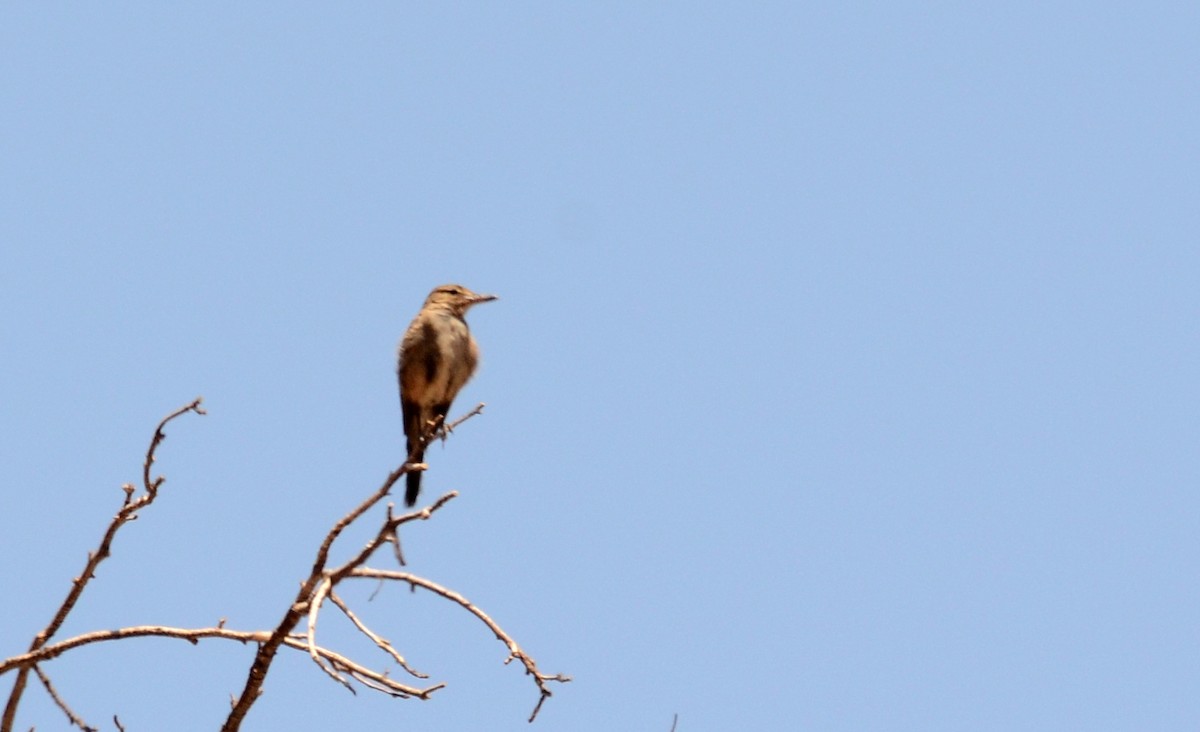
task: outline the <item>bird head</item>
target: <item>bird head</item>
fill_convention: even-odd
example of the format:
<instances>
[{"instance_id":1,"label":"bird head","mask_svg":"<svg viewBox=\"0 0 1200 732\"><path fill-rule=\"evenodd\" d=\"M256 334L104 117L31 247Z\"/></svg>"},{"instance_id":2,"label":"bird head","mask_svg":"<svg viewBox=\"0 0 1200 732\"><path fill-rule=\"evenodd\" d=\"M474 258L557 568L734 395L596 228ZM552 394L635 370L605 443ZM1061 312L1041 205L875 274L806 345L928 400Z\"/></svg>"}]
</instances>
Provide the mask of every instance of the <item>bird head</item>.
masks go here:
<instances>
[{"instance_id":1,"label":"bird head","mask_svg":"<svg viewBox=\"0 0 1200 732\"><path fill-rule=\"evenodd\" d=\"M461 315L472 306L479 303L495 300L498 296L485 294L478 294L461 285L451 284L445 284L437 287L430 293L425 302L426 307L436 305L446 307Z\"/></svg>"}]
</instances>

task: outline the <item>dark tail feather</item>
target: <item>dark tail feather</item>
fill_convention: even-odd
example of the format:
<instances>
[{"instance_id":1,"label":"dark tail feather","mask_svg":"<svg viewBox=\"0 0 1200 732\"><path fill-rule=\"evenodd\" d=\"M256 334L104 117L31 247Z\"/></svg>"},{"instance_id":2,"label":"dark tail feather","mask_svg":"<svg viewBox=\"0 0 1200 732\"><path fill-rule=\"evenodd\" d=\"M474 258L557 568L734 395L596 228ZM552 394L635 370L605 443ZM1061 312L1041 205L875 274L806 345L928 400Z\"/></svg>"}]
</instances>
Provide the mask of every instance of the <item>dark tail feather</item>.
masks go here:
<instances>
[{"instance_id":1,"label":"dark tail feather","mask_svg":"<svg viewBox=\"0 0 1200 732\"><path fill-rule=\"evenodd\" d=\"M406 485L405 504L410 507L414 505L419 494L421 479L423 471L419 470L414 470L405 474L406 480ZM411 462L418 463L423 462L424 449L422 448L413 455L410 448L410 456Z\"/></svg>"},{"instance_id":2,"label":"dark tail feather","mask_svg":"<svg viewBox=\"0 0 1200 732\"><path fill-rule=\"evenodd\" d=\"M405 502L406 506L411 507L414 505L419 494L422 471L414 471L406 474L406 487Z\"/></svg>"}]
</instances>

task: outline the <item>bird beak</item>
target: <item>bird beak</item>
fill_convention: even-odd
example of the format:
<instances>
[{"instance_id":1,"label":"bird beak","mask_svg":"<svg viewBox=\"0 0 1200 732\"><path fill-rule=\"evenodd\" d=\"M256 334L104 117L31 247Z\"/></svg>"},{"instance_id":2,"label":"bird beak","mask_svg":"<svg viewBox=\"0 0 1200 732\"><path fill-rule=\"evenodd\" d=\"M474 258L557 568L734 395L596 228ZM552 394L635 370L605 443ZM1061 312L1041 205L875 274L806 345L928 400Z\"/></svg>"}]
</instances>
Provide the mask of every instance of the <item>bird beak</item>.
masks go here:
<instances>
[{"instance_id":1,"label":"bird beak","mask_svg":"<svg viewBox=\"0 0 1200 732\"><path fill-rule=\"evenodd\" d=\"M498 299L498 296L490 294L476 294L471 297L470 304L472 305L484 302L493 301Z\"/></svg>"}]
</instances>

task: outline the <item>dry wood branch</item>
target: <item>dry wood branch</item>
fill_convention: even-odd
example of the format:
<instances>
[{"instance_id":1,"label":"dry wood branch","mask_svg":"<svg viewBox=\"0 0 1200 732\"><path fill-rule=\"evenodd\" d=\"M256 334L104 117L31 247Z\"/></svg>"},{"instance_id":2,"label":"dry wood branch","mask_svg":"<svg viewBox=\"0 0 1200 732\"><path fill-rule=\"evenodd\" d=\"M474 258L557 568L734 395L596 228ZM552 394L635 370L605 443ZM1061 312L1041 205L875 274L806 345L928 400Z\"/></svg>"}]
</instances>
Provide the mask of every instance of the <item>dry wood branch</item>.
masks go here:
<instances>
[{"instance_id":1,"label":"dry wood branch","mask_svg":"<svg viewBox=\"0 0 1200 732\"><path fill-rule=\"evenodd\" d=\"M386 676L333 651L317 646L318 653L333 666L341 669L357 680L371 687L397 697L428 699L432 693L444 687L445 683L438 683L424 689L419 689L401 684ZM299 650L307 650L307 640L295 635L289 635L283 645Z\"/></svg>"},{"instance_id":2,"label":"dry wood branch","mask_svg":"<svg viewBox=\"0 0 1200 732\"><path fill-rule=\"evenodd\" d=\"M203 638L219 638L238 641L242 643L265 641L270 635L265 631L237 631L222 627L189 629L149 625L151 626L133 626L119 629L94 631L76 636L0 662L0 675L16 669L26 668L57 657L68 651L78 647L94 643L121 640L127 638L153 636L181 639L196 645Z\"/></svg>"},{"instance_id":3,"label":"dry wood branch","mask_svg":"<svg viewBox=\"0 0 1200 732\"><path fill-rule=\"evenodd\" d=\"M82 645L142 636L157 636L185 640L195 645L204 637L256 644L257 650L240 697L231 697L231 709L222 730L238 730L247 712L261 694L265 678L280 646L306 653L325 673L353 692L352 680L393 697L426 699L445 684L438 683L422 689L406 685L318 644L316 634L321 609L327 599L340 609L353 625L409 674L422 680L429 677L412 668L388 640L369 628L334 591L339 582L351 576L404 581L414 588L420 586L461 605L485 623L510 651L505 663L518 659L534 679L541 695L529 721L534 719L550 692L548 681L568 682L570 677L540 673L535 663L498 624L458 593L406 572L386 572L365 568L366 563L383 545L392 543L398 563L404 565L398 528L409 521L428 520L459 494L449 491L427 507L397 516L389 503L385 519L373 537L349 560L333 569L328 568L331 549L344 530L387 496L402 474L426 467L413 461L412 455L369 496L334 524L319 546L310 572L278 625L273 630L237 631L226 628L224 619L214 628L185 629L162 626L139 626L87 633L56 643L49 643L74 607L100 562L109 556L116 531L154 501L166 478L150 476L167 424L188 411L204 414L198 399L163 418L154 432L142 468L142 494L129 484L123 485L124 501L97 548L89 554L84 570L73 582L72 589L47 627L36 636L27 653L0 661L0 675L16 670L16 679L5 710L0 732L11 732L16 711L31 669L72 724L82 730L93 730L67 704L38 665ZM482 412L482 403L455 422L432 424L421 445L437 436L445 439L457 426ZM307 615L307 632L295 632L299 623ZM114 725L123 730L119 719L114 715Z\"/></svg>"},{"instance_id":4,"label":"dry wood branch","mask_svg":"<svg viewBox=\"0 0 1200 732\"><path fill-rule=\"evenodd\" d=\"M383 545L391 542L400 525L415 520L428 520L436 512L459 495L456 491L450 491L440 497L430 506L412 511L397 517L389 515L375 536L364 547L357 555L336 569L328 573L335 584L345 577L354 569L362 566Z\"/></svg>"},{"instance_id":5,"label":"dry wood branch","mask_svg":"<svg viewBox=\"0 0 1200 732\"><path fill-rule=\"evenodd\" d=\"M406 562L403 553L402 545L397 525L388 538L388 541L393 544L394 552L394 556L399 566L405 566ZM394 504L389 503L387 507L387 521L390 522L394 519Z\"/></svg>"},{"instance_id":6,"label":"dry wood branch","mask_svg":"<svg viewBox=\"0 0 1200 732\"><path fill-rule=\"evenodd\" d=\"M412 668L403 657L391 644L388 640L375 633L365 625L341 598L335 592L330 592L329 598L355 626L358 630L370 639L408 673L417 678L425 679L430 677Z\"/></svg>"},{"instance_id":7,"label":"dry wood branch","mask_svg":"<svg viewBox=\"0 0 1200 732\"><path fill-rule=\"evenodd\" d=\"M48 677L39 666L34 666L33 668L40 681L54 702L64 713L67 717L71 725L78 727L86 732L98 732L98 729L86 724L66 703L57 692L52 683Z\"/></svg>"},{"instance_id":8,"label":"dry wood branch","mask_svg":"<svg viewBox=\"0 0 1200 732\"><path fill-rule=\"evenodd\" d=\"M428 699L433 692L445 687L444 683L435 684L422 690L411 687L398 683L386 675L370 669L334 652L322 649L323 657L336 667L340 668L354 678L370 688L383 692L395 697ZM293 646L293 641L289 640L286 645Z\"/></svg>"},{"instance_id":9,"label":"dry wood branch","mask_svg":"<svg viewBox=\"0 0 1200 732\"><path fill-rule=\"evenodd\" d=\"M421 444L426 446L437 438L444 443L457 427L469 419L481 413L486 404L480 403L469 412L451 423L446 424L443 417L438 417L430 421L421 438Z\"/></svg>"},{"instance_id":10,"label":"dry wood branch","mask_svg":"<svg viewBox=\"0 0 1200 732\"><path fill-rule=\"evenodd\" d=\"M411 470L424 468L414 462L415 454L410 454L403 465L391 472L375 492L338 521L328 533L319 548L308 577L302 584L293 602L267 641L260 645L250 669L243 690L234 702L221 732L237 732L248 711L261 695L266 676L279 648L304 615L308 614L318 585L327 579L334 585L344 576L326 572L329 552L334 542L349 525L385 497L399 478ZM482 412L482 402L464 416L453 423L451 429Z\"/></svg>"},{"instance_id":11,"label":"dry wood branch","mask_svg":"<svg viewBox=\"0 0 1200 732\"><path fill-rule=\"evenodd\" d=\"M139 637L157 637L172 638L196 644L202 639L211 638L235 641L243 644L264 642L272 636L268 631L241 631L220 627L190 629L164 626L134 626L113 630L96 631L80 635L4 661L0 666L0 674L19 668L29 668L60 655L74 648L90 644ZM356 678L363 678L386 687L383 691L398 696L428 698L431 693L445 685L439 684L423 689L413 688L396 682L331 650L316 646L317 655L330 665L344 670ZM281 645L309 654L311 649L304 634L289 634Z\"/></svg>"},{"instance_id":12,"label":"dry wood branch","mask_svg":"<svg viewBox=\"0 0 1200 732\"><path fill-rule=\"evenodd\" d=\"M513 638L482 610L476 606L461 594L418 576L407 572L380 570L369 568L357 568L348 573L350 577L369 578L381 580L393 580L407 583L411 586L424 588L458 604L482 621L507 648L509 652L505 665L515 659L521 662L527 673L533 677L540 693L539 699L529 719L530 723L534 720L546 698L553 694L547 683L553 681L563 683L571 681L571 677L560 674L545 674L539 671L533 658L523 651Z\"/></svg>"},{"instance_id":13,"label":"dry wood branch","mask_svg":"<svg viewBox=\"0 0 1200 732\"><path fill-rule=\"evenodd\" d=\"M316 627L320 609L333 586L331 581L327 578L318 583L317 589L309 605L306 639L307 645L311 659L328 675L346 688L352 693L356 693L350 683L335 670L325 664L318 652L315 641Z\"/></svg>"},{"instance_id":14,"label":"dry wood branch","mask_svg":"<svg viewBox=\"0 0 1200 732\"><path fill-rule=\"evenodd\" d=\"M164 429L169 422L189 411L202 415L207 414L200 406L202 398L198 397L193 402L178 409L161 420L154 433L143 464L143 486L148 496L145 502L148 503L152 501L157 490L165 481L165 477L160 475L152 481L150 477L150 470L156 459L157 448L166 437Z\"/></svg>"},{"instance_id":15,"label":"dry wood branch","mask_svg":"<svg viewBox=\"0 0 1200 732\"><path fill-rule=\"evenodd\" d=\"M308 617L306 637L312 660L328 675L354 693L354 689L345 678L332 667L325 664L316 652L316 632L320 610L326 598L332 595L333 587L345 577L350 571L366 562L374 552L384 544L398 540L398 528L401 524L414 520L426 520L458 494L452 491L440 498L427 508L416 510L397 517L393 513L393 505L389 504L386 520L377 533L356 556L336 570L325 572L308 603ZM408 672L420 678L428 678L412 670L400 655L388 644L366 628L340 599L334 599L337 606L343 610L361 632L386 651ZM372 683L363 682L372 688L378 688Z\"/></svg>"},{"instance_id":16,"label":"dry wood branch","mask_svg":"<svg viewBox=\"0 0 1200 732\"><path fill-rule=\"evenodd\" d=\"M153 502L165 478L160 476L151 481L149 477L150 467L155 461L158 447L166 436L164 429L169 422L188 412L202 415L206 413L201 406L202 398L198 397L190 403L179 408L162 419L156 429L147 450L143 466L143 483L145 491L139 498L133 498L135 490L130 484L123 486L125 497L121 508L111 521L97 549L89 553L84 569L72 582L71 589L48 625L36 635L29 647L29 651L35 651L45 645L57 632L75 606L99 564L110 556L112 542L118 530L128 522L135 519L138 511ZM19 673L8 698L3 715L0 719L0 732L12 732L18 706L28 680L28 667L23 667Z\"/></svg>"}]
</instances>

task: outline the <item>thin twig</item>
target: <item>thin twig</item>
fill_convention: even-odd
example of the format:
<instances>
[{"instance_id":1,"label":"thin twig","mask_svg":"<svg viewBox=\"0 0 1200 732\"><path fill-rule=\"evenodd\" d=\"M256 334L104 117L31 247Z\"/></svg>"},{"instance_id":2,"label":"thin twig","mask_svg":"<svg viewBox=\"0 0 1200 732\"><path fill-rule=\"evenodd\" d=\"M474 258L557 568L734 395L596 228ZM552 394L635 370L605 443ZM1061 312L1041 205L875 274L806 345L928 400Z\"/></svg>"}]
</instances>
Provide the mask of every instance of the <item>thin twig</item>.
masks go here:
<instances>
[{"instance_id":1,"label":"thin twig","mask_svg":"<svg viewBox=\"0 0 1200 732\"><path fill-rule=\"evenodd\" d=\"M71 725L78 727L86 732L98 732L98 729L86 724L66 703L57 692L55 688L50 680L40 667L35 665L33 668L40 681L54 702L64 713L67 717Z\"/></svg>"},{"instance_id":2,"label":"thin twig","mask_svg":"<svg viewBox=\"0 0 1200 732\"><path fill-rule=\"evenodd\" d=\"M327 578L320 582L309 604L306 640L311 659L328 675L346 688L352 693L357 694L351 684L333 669L325 664L317 650L315 641L316 627L320 609L325 599L332 588L332 582Z\"/></svg>"},{"instance_id":3,"label":"thin twig","mask_svg":"<svg viewBox=\"0 0 1200 732\"><path fill-rule=\"evenodd\" d=\"M410 452L404 464L390 473L378 489L349 513L336 522L319 547L308 578L302 582L294 600L266 642L260 645L250 669L242 692L237 698L222 727L222 732L237 732L246 715L261 694L263 683L278 650L303 616L309 612L311 599L319 583L327 577L335 584L345 574L325 573L330 550L334 542L351 523L385 497L401 476L412 470L425 468L414 462L415 455ZM455 422L452 426L456 426L481 412L484 405L480 403L469 413Z\"/></svg>"},{"instance_id":4,"label":"thin twig","mask_svg":"<svg viewBox=\"0 0 1200 732\"><path fill-rule=\"evenodd\" d=\"M441 497L430 506L395 517L389 508L388 517L374 538L351 560L335 570L324 573L324 578L320 580L308 603L307 641L312 659L326 674L354 693L353 686L334 669L324 664L314 649L317 623L320 609L326 597L332 595L333 587L353 569L364 564L380 546L391 541L401 524L414 520L426 520L458 494L453 491ZM334 600L360 629L379 644L379 638L365 628L340 600ZM428 678L413 671L398 653L386 646L393 656L407 671L420 678Z\"/></svg>"},{"instance_id":5,"label":"thin twig","mask_svg":"<svg viewBox=\"0 0 1200 732\"><path fill-rule=\"evenodd\" d=\"M72 649L86 645L137 637L159 637L183 640L193 644L208 638L235 641L243 644L266 642L272 635L267 631L241 631L220 627L188 629L163 626L134 626L125 628L86 633L34 651L4 660L0 667L0 674L17 669L30 668L44 661L55 658ZM341 669L359 679L365 679L386 688L388 694L426 699L435 691L445 686L441 683L422 689L403 685L326 648L316 646L316 651L320 657L333 666ZM307 639L303 634L289 634L280 645L305 653L311 652Z\"/></svg>"},{"instance_id":6,"label":"thin twig","mask_svg":"<svg viewBox=\"0 0 1200 732\"><path fill-rule=\"evenodd\" d=\"M445 687L445 683L439 683L424 689L419 689L401 684L350 659L333 651L317 646L319 654L333 666L341 669L363 683L373 682L372 687L398 697L428 699L433 692ZM301 651L307 650L307 640L295 635L289 635L282 645Z\"/></svg>"},{"instance_id":7,"label":"thin twig","mask_svg":"<svg viewBox=\"0 0 1200 732\"><path fill-rule=\"evenodd\" d=\"M390 655L404 670L414 677L425 679L430 677L412 668L387 639L380 636L367 627L336 593L330 591L329 598L346 616L356 627L360 631L370 639L380 648Z\"/></svg>"},{"instance_id":8,"label":"thin twig","mask_svg":"<svg viewBox=\"0 0 1200 732\"><path fill-rule=\"evenodd\" d=\"M123 486L125 497L121 508L111 521L97 549L89 553L83 572L72 580L72 588L48 625L36 635L29 647L29 651L35 651L45 645L57 632L73 609L88 583L94 577L97 566L110 555L112 542L118 530L126 523L134 519L138 511L153 502L165 478L160 476L152 482L149 478L149 470L156 458L157 448L165 437L164 429L169 422L188 412L204 415L201 396L164 417L157 426L147 451L143 467L143 481L146 492L137 499L133 499L134 489L130 484ZM22 668L9 695L0 724L0 732L12 732L17 710L28 679L28 668Z\"/></svg>"},{"instance_id":9,"label":"thin twig","mask_svg":"<svg viewBox=\"0 0 1200 732\"><path fill-rule=\"evenodd\" d=\"M156 459L156 452L159 445L166 437L164 429L169 422L187 412L193 411L201 415L207 414L200 406L203 398L199 397L192 402L178 409L161 420L156 429L147 452L143 467L143 486L150 498L146 502L148 503L153 500L153 495L166 479L160 475L151 482L150 475L150 469Z\"/></svg>"},{"instance_id":10,"label":"thin twig","mask_svg":"<svg viewBox=\"0 0 1200 732\"><path fill-rule=\"evenodd\" d=\"M94 643L121 640L127 638L153 636L175 638L196 644L203 638L220 638L238 641L244 643L265 641L270 635L265 631L236 631L221 627L193 629L176 628L165 626L133 626L119 629L94 631L86 633L16 656L5 659L0 663L0 675L18 669L27 668L39 663L55 658L72 649Z\"/></svg>"},{"instance_id":11,"label":"thin twig","mask_svg":"<svg viewBox=\"0 0 1200 732\"><path fill-rule=\"evenodd\" d=\"M476 606L461 594L419 576L406 572L373 569L364 567L352 570L348 576L353 577L392 580L408 583L412 587L422 587L458 604L482 621L507 648L509 652L506 664L515 659L521 662L527 673L533 677L540 693L539 699L529 719L531 723L536 717L543 703L552 693L548 685L551 681L563 683L571 681L571 677L560 674L545 674L539 671L533 658L523 651L513 638L482 610Z\"/></svg>"},{"instance_id":12,"label":"thin twig","mask_svg":"<svg viewBox=\"0 0 1200 732\"><path fill-rule=\"evenodd\" d=\"M397 525L389 537L389 541L393 544L395 557L399 566L406 566L400 537ZM395 504L390 502L387 506L387 521L391 522L394 517L394 512Z\"/></svg>"},{"instance_id":13,"label":"thin twig","mask_svg":"<svg viewBox=\"0 0 1200 732\"><path fill-rule=\"evenodd\" d=\"M83 730L92 730L67 705L38 665L81 645L140 636L157 636L185 640L194 644L207 637L256 644L258 649L241 696L231 699L231 710L222 730L238 730L246 713L261 694L262 683L280 646L306 653L327 674L354 692L348 677L371 689L397 697L426 699L445 685L440 683L421 689L402 684L345 656L317 645L316 632L320 610L326 599L331 600L359 630L415 678L429 678L411 667L390 642L367 627L333 589L346 577L364 577L407 582L412 588L423 587L462 606L485 623L510 651L505 663L518 659L539 688L540 697L528 721L532 722L551 693L548 682L569 682L569 676L540 673L535 663L499 625L460 594L413 574L367 569L364 565L383 544L393 544L397 561L403 566L404 560L400 547L399 526L410 521L427 520L458 495L450 491L426 507L396 517L393 504L389 504L385 520L378 531L353 558L332 570L327 569L331 547L347 527L383 499L403 474L427 467L410 459L389 474L377 490L334 524L319 547L311 571L278 626L272 631L237 631L226 628L224 619L214 628L187 629L162 626L140 626L88 633L50 645L49 640L59 630L101 561L109 556L116 531L155 499L166 478L150 476L167 423L189 411L205 414L198 399L167 416L158 424L146 453L142 473L143 494L136 497L133 485L124 485L125 499L96 551L90 554L85 568L53 620L36 638L27 653L0 661L0 675L14 670L18 672L0 731L9 732L31 667L72 724ZM444 439L454 428L482 412L482 403L453 423L430 425L429 433L422 437L421 447L436 436ZM294 632L303 616L308 616L307 633ZM124 728L114 714L113 723L123 732Z\"/></svg>"},{"instance_id":14,"label":"thin twig","mask_svg":"<svg viewBox=\"0 0 1200 732\"><path fill-rule=\"evenodd\" d=\"M369 541L357 555L336 569L328 573L335 584L350 573L354 569L361 566L383 545L389 542L390 536L404 523L416 520L427 520L450 501L460 495L455 491L450 491L440 497L433 503L427 507L415 510L397 517L392 517L386 520L374 537Z\"/></svg>"},{"instance_id":15,"label":"thin twig","mask_svg":"<svg viewBox=\"0 0 1200 732\"><path fill-rule=\"evenodd\" d=\"M400 684L386 675L367 668L331 651L323 650L323 655L333 665L340 668L357 680L370 688L383 692L395 697L428 699L433 692L445 687L445 683L439 683L422 690ZM287 645L292 645L290 640Z\"/></svg>"}]
</instances>

